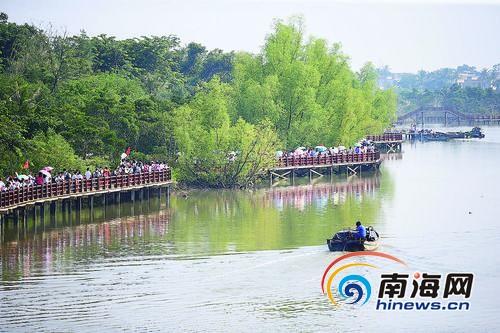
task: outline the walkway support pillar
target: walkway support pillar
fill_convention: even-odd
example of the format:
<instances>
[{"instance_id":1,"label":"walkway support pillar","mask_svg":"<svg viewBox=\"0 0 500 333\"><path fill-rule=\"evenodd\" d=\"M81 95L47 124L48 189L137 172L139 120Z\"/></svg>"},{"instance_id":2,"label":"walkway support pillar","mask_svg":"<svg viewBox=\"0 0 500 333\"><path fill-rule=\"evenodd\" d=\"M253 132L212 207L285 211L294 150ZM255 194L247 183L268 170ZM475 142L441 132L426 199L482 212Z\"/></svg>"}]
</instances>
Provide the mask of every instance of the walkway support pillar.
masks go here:
<instances>
[{"instance_id":1,"label":"walkway support pillar","mask_svg":"<svg viewBox=\"0 0 500 333\"><path fill-rule=\"evenodd\" d=\"M166 191L167 203L167 207L170 207L170 186L167 186Z\"/></svg>"}]
</instances>

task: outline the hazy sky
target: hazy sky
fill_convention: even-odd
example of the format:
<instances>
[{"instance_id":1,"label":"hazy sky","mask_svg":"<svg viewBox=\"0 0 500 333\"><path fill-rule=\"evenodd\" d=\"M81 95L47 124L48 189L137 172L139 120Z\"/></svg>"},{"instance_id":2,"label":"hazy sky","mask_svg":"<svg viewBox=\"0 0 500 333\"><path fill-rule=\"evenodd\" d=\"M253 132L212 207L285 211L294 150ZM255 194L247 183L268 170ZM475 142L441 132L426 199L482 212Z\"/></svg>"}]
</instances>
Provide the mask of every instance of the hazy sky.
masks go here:
<instances>
[{"instance_id":1,"label":"hazy sky","mask_svg":"<svg viewBox=\"0 0 500 333\"><path fill-rule=\"evenodd\" d=\"M187 0L180 1L164 0L0 0L0 10L7 13L11 21L22 23L26 22L44 26L50 23L59 30L64 29L73 34L84 28L89 35L106 34L124 38L148 35L163 35L174 34L180 37L184 44L194 40L210 48L257 52L263 44L265 37L271 30L273 20L299 14L305 17L306 34L326 39L330 42L341 42L344 50L352 59L351 63L355 69L367 61L372 61L376 66L387 65L394 71L433 70L442 67L455 67L464 63L483 68L500 62L500 1L477 1L429 0L418 2L408 0L396 1L357 0L352 1L304 0L210 0L205 1Z\"/></svg>"}]
</instances>

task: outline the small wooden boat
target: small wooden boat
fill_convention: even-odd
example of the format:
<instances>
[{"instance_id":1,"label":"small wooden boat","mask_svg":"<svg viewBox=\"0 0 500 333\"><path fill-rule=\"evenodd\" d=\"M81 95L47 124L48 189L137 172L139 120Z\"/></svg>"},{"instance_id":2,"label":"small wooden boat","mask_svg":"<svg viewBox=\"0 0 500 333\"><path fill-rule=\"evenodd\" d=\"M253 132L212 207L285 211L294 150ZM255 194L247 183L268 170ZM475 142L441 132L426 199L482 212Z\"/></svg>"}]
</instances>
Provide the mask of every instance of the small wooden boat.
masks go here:
<instances>
[{"instance_id":1,"label":"small wooden boat","mask_svg":"<svg viewBox=\"0 0 500 333\"><path fill-rule=\"evenodd\" d=\"M370 226L366 228L367 235L366 239L354 239L354 232L350 230L343 230L336 233L331 239L327 239L327 244L330 251L372 251L377 249L379 245L379 241L380 237L378 233L373 229L374 228Z\"/></svg>"},{"instance_id":2,"label":"small wooden boat","mask_svg":"<svg viewBox=\"0 0 500 333\"><path fill-rule=\"evenodd\" d=\"M450 139L460 139L479 138L484 138L485 136L479 127L473 127L471 131L463 132L448 132L446 133Z\"/></svg>"},{"instance_id":3,"label":"small wooden boat","mask_svg":"<svg viewBox=\"0 0 500 333\"><path fill-rule=\"evenodd\" d=\"M421 135L420 137L422 141L447 141L449 140L449 136L445 133L441 132L433 132L429 133L421 133Z\"/></svg>"}]
</instances>

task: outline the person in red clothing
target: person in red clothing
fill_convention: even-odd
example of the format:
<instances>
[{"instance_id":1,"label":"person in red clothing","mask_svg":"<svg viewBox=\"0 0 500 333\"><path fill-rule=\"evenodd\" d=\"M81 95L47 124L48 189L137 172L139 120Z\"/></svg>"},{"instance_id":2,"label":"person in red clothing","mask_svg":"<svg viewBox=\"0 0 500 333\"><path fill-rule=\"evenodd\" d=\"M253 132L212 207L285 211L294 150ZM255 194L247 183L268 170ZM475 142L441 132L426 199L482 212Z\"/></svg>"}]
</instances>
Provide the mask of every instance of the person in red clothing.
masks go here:
<instances>
[{"instance_id":1,"label":"person in red clothing","mask_svg":"<svg viewBox=\"0 0 500 333\"><path fill-rule=\"evenodd\" d=\"M39 172L35 179L36 186L37 185L43 185L44 183L44 177L42 173L40 172Z\"/></svg>"},{"instance_id":2,"label":"person in red clothing","mask_svg":"<svg viewBox=\"0 0 500 333\"><path fill-rule=\"evenodd\" d=\"M102 174L104 177L109 177L110 175L110 171L108 167L105 167Z\"/></svg>"},{"instance_id":3,"label":"person in red clothing","mask_svg":"<svg viewBox=\"0 0 500 333\"><path fill-rule=\"evenodd\" d=\"M105 179L105 187L108 188L110 187L110 178L109 180L110 174L110 169L107 167L106 166L103 170L102 175Z\"/></svg>"}]
</instances>

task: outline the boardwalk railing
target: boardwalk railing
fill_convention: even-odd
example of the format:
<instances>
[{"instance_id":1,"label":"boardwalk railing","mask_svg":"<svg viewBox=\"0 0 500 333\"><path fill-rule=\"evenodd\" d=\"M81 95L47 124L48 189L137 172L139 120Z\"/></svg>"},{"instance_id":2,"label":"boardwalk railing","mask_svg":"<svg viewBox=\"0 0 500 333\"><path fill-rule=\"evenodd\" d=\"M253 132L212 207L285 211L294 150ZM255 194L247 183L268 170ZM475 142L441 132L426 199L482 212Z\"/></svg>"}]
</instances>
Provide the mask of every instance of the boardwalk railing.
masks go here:
<instances>
[{"instance_id":1,"label":"boardwalk railing","mask_svg":"<svg viewBox=\"0 0 500 333\"><path fill-rule=\"evenodd\" d=\"M170 169L159 171L155 171L147 173L122 175L95 178L79 180L69 180L57 183L49 183L41 185L22 187L18 189L5 191L0 192L0 209L4 209L25 203L33 202L41 200L68 196L73 195L78 195L117 190L136 187L144 185L167 182L171 180L171 173Z\"/></svg>"},{"instance_id":2,"label":"boardwalk railing","mask_svg":"<svg viewBox=\"0 0 500 333\"><path fill-rule=\"evenodd\" d=\"M498 114L496 115L477 115L472 116L472 119L476 121L485 121L489 120L496 121L500 121L500 115Z\"/></svg>"},{"instance_id":3,"label":"boardwalk railing","mask_svg":"<svg viewBox=\"0 0 500 333\"><path fill-rule=\"evenodd\" d=\"M370 163L378 161L380 158L380 154L379 150L374 152L362 153L341 153L330 155L324 155L312 157L284 157L278 158L276 167L280 168L287 167L312 166L331 166L339 164L357 164L355 163L361 164L365 162Z\"/></svg>"},{"instance_id":4,"label":"boardwalk railing","mask_svg":"<svg viewBox=\"0 0 500 333\"><path fill-rule=\"evenodd\" d=\"M368 140L376 142L387 142L402 141L403 139L403 134L401 133L385 133L381 135L369 135L365 138Z\"/></svg>"}]
</instances>

